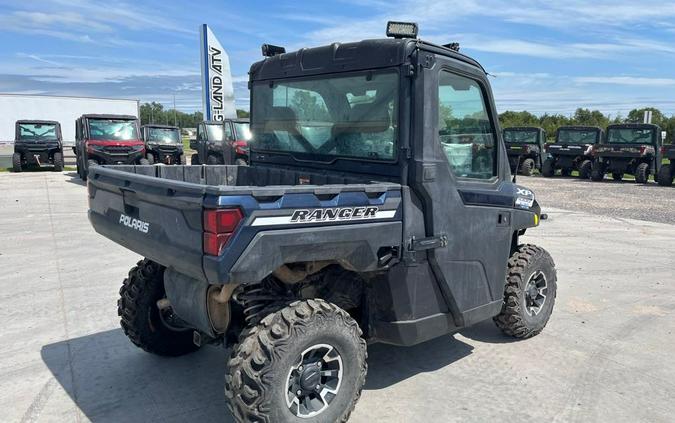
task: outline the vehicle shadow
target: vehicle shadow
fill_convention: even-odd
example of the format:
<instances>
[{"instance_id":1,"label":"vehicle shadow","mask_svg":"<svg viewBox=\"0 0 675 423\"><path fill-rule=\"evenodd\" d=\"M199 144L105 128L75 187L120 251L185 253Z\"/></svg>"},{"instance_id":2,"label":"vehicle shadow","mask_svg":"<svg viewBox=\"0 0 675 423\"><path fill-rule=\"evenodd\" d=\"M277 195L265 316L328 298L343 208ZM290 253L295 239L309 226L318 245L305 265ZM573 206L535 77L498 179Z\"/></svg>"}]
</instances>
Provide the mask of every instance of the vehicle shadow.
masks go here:
<instances>
[{"instance_id":1,"label":"vehicle shadow","mask_svg":"<svg viewBox=\"0 0 675 423\"><path fill-rule=\"evenodd\" d=\"M71 171L64 174L69 178L65 180L67 181L66 182L79 185L82 186L86 186L86 182L82 180L79 176L76 171Z\"/></svg>"}]
</instances>

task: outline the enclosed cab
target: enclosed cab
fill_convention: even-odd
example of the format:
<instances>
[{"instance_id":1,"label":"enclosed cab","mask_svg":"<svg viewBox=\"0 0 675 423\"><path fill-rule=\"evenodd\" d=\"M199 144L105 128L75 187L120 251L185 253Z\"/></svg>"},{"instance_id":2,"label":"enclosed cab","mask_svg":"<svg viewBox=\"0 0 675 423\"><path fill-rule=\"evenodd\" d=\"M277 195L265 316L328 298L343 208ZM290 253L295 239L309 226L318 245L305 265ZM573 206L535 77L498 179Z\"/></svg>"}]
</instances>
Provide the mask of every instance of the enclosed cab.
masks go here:
<instances>
[{"instance_id":1,"label":"enclosed cab","mask_svg":"<svg viewBox=\"0 0 675 423\"><path fill-rule=\"evenodd\" d=\"M196 138L194 142L191 142L191 148L198 152L192 155L191 164L231 164L244 165L248 164L249 158L249 154L248 143L251 138L251 133L248 119L226 119L222 122L212 121L203 122L198 125Z\"/></svg>"},{"instance_id":2,"label":"enclosed cab","mask_svg":"<svg viewBox=\"0 0 675 423\"><path fill-rule=\"evenodd\" d=\"M86 114L76 120L76 143L75 150L78 175L86 181L89 166L105 164L138 164L145 165L150 164L145 157L146 152L145 145L140 134L139 121L135 116L124 115Z\"/></svg>"},{"instance_id":3,"label":"enclosed cab","mask_svg":"<svg viewBox=\"0 0 675 423\"><path fill-rule=\"evenodd\" d=\"M543 159L542 157L545 150L546 136L544 129L537 127L511 127L503 130L503 137L512 174L518 172L526 176L530 176L534 170L541 171Z\"/></svg>"},{"instance_id":4,"label":"enclosed cab","mask_svg":"<svg viewBox=\"0 0 675 423\"><path fill-rule=\"evenodd\" d=\"M595 158L593 154L593 146L598 143L603 139L604 133L602 129L598 127L588 126L561 126L556 132L555 143L545 145L548 156L545 160L542 166L542 174L546 177L552 177L559 168L562 176L567 176L571 175L572 171L577 170L581 179L586 179L590 178Z\"/></svg>"},{"instance_id":5,"label":"enclosed cab","mask_svg":"<svg viewBox=\"0 0 675 423\"><path fill-rule=\"evenodd\" d=\"M25 168L29 166L34 166L53 165L54 171L62 171L64 163L63 158L63 150L61 128L60 123L55 121L37 120L21 120L16 122L15 127L15 131L14 152L12 158L12 168L14 172L20 172Z\"/></svg>"},{"instance_id":6,"label":"enclosed cab","mask_svg":"<svg viewBox=\"0 0 675 423\"><path fill-rule=\"evenodd\" d=\"M670 162L667 164L663 164L658 172L658 176L657 178L659 185L664 186L671 186L673 183L673 179L675 179L675 144L673 144L671 139L671 144L666 144L661 146L662 160L666 159Z\"/></svg>"},{"instance_id":7,"label":"enclosed cab","mask_svg":"<svg viewBox=\"0 0 675 423\"><path fill-rule=\"evenodd\" d=\"M636 183L647 183L650 175L656 176L660 168L662 155L661 150L661 129L656 125L651 124L630 123L608 125L605 139L593 149L596 159L593 167L592 178L595 182L603 180L606 173L610 173L615 181L623 180L624 174L634 175Z\"/></svg>"},{"instance_id":8,"label":"enclosed cab","mask_svg":"<svg viewBox=\"0 0 675 423\"><path fill-rule=\"evenodd\" d=\"M366 381L366 341L410 346L491 319L509 336L528 339L544 330L556 298L556 271L552 258L542 247L521 243L521 236L545 217L531 190L513 183L487 73L478 62L458 52L455 45L441 46L418 40L414 23L389 23L388 32L393 38L329 45L286 53L282 47L263 46L265 57L250 68L252 142L249 166L95 166L88 185L89 220L97 232L146 258L126 274L117 308L124 332L135 345L158 355L182 356L208 343L232 345L224 389L235 422L346 422Z\"/></svg>"},{"instance_id":9,"label":"enclosed cab","mask_svg":"<svg viewBox=\"0 0 675 423\"><path fill-rule=\"evenodd\" d=\"M141 126L141 133L145 143L146 153L146 158L150 164L160 163L169 165L174 164L186 164L186 159L183 150L183 144L179 127L153 124L151 124Z\"/></svg>"}]
</instances>

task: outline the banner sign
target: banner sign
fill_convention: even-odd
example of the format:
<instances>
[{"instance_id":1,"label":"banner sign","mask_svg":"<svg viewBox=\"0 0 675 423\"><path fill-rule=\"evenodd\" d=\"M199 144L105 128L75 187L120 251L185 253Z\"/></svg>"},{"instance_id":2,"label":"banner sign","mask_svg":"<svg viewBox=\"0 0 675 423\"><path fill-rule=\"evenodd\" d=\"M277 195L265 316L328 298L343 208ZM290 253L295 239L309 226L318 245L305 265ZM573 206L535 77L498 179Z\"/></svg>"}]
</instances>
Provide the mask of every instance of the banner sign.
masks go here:
<instances>
[{"instance_id":1,"label":"banner sign","mask_svg":"<svg viewBox=\"0 0 675 423\"><path fill-rule=\"evenodd\" d=\"M200 28L201 60L202 92L202 102L205 121L222 121L227 118L236 118L236 113L232 80L229 59L227 54L215 36L207 25L203 24Z\"/></svg>"}]
</instances>

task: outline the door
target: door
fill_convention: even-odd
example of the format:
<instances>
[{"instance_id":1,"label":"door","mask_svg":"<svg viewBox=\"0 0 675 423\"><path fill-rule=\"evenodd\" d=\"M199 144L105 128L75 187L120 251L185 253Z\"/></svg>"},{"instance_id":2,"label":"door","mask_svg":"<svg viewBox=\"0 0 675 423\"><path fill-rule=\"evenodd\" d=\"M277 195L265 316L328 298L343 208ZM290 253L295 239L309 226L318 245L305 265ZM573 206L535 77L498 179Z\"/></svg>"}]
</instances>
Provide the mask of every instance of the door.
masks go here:
<instances>
[{"instance_id":1,"label":"door","mask_svg":"<svg viewBox=\"0 0 675 423\"><path fill-rule=\"evenodd\" d=\"M507 263L510 253L513 232L511 228L513 197L505 148L498 134L499 128L489 86L485 77L469 66L451 59L436 58L430 68L422 71L422 78L417 78L416 91L425 93L416 97L415 115L420 119L415 124L415 181L421 188L422 197L425 201L425 224L428 237L445 237L445 245L428 251L428 256L438 282L454 314L460 316L459 325L468 325L498 314L502 303Z\"/></svg>"},{"instance_id":2,"label":"door","mask_svg":"<svg viewBox=\"0 0 675 423\"><path fill-rule=\"evenodd\" d=\"M206 128L204 123L199 123L197 129L197 133L196 137L197 145L197 152L199 159L199 163L206 163L208 153L207 152L207 148L206 144L207 140L206 132Z\"/></svg>"}]
</instances>

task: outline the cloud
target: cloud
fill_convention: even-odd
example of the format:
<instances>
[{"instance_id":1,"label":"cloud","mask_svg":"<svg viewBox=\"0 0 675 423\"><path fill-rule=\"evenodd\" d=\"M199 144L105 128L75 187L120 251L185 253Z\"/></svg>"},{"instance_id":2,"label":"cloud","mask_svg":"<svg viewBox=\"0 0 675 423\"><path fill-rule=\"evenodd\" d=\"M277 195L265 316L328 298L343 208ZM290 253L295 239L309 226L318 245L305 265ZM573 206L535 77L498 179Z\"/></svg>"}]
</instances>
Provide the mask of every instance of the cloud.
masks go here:
<instances>
[{"instance_id":1,"label":"cloud","mask_svg":"<svg viewBox=\"0 0 675 423\"><path fill-rule=\"evenodd\" d=\"M578 77L574 78L574 81L580 84L605 84L618 85L641 86L662 87L671 86L675 86L675 79L671 78L653 78L643 77L621 76L608 76L604 77Z\"/></svg>"}]
</instances>

